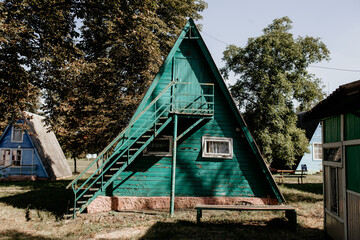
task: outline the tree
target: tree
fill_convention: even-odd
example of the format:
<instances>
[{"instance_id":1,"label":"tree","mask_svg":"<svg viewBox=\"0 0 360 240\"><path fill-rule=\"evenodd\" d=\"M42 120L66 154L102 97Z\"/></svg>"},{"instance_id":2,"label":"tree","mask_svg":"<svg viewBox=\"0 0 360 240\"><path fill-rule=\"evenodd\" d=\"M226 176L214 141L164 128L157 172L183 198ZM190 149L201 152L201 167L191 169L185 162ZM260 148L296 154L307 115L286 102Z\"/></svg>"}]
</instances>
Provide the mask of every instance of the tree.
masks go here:
<instances>
[{"instance_id":1,"label":"tree","mask_svg":"<svg viewBox=\"0 0 360 240\"><path fill-rule=\"evenodd\" d=\"M297 117L295 112L294 101L298 103L297 111L303 111L308 110L315 104L324 97L320 80L308 72L307 68L311 64L329 59L329 51L326 46L320 39L307 36L295 38L289 31L292 27L291 21L287 16L276 20L263 30L263 35L256 38L250 38L244 48L231 45L226 48L223 59L226 63L222 71L227 79L231 70L239 79L231 88L231 93L236 100L253 135L268 163L276 162L277 166L293 165L296 157L307 151L308 142L303 131L296 127Z\"/></svg>"},{"instance_id":2,"label":"tree","mask_svg":"<svg viewBox=\"0 0 360 240\"><path fill-rule=\"evenodd\" d=\"M44 110L46 114L48 123L53 127L65 149L75 159L83 152L99 152L126 126L142 97L166 56L177 36L189 17L197 19L201 17L198 13L207 6L203 1L172 1L168 0L116 1L93 0L76 6L77 21L82 23L79 30L80 36L76 46L80 54L74 54L46 76L43 81L45 103Z\"/></svg>"}]
</instances>

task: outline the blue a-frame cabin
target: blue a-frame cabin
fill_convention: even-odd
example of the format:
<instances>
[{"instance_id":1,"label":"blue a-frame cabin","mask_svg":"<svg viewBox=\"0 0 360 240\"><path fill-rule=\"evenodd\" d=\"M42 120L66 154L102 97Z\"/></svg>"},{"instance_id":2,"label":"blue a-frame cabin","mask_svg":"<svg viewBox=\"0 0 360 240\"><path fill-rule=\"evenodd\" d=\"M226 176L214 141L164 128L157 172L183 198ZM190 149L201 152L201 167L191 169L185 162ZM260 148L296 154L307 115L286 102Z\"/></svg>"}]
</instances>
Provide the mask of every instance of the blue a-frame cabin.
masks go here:
<instances>
[{"instance_id":1,"label":"blue a-frame cabin","mask_svg":"<svg viewBox=\"0 0 360 240\"><path fill-rule=\"evenodd\" d=\"M319 120L303 121L304 115L307 113L303 112L298 114L298 121L297 126L305 131L306 136L309 140L309 153L306 153L298 158L299 160L296 167L297 171L305 170L309 173L316 173L322 171L322 128Z\"/></svg>"},{"instance_id":2,"label":"blue a-frame cabin","mask_svg":"<svg viewBox=\"0 0 360 240\"><path fill-rule=\"evenodd\" d=\"M32 113L26 113L23 119L17 121L18 124L10 123L0 137L0 180L25 180L48 179L60 179L68 177L72 175L71 171L64 154L60 146L54 133L46 128L43 121L43 117ZM24 128L19 127L21 124L25 126Z\"/></svg>"},{"instance_id":3,"label":"blue a-frame cabin","mask_svg":"<svg viewBox=\"0 0 360 240\"><path fill-rule=\"evenodd\" d=\"M188 208L198 204L240 204L244 203L259 204L278 204L284 202L284 200L226 86L194 22L189 19L133 116L128 126L110 143L93 163L101 166L83 183L77 182L83 175L90 171L90 167L81 174L68 187L72 186L75 194L74 216L86 209L90 212L113 210L146 209L170 208L171 213L176 208Z\"/></svg>"}]
</instances>

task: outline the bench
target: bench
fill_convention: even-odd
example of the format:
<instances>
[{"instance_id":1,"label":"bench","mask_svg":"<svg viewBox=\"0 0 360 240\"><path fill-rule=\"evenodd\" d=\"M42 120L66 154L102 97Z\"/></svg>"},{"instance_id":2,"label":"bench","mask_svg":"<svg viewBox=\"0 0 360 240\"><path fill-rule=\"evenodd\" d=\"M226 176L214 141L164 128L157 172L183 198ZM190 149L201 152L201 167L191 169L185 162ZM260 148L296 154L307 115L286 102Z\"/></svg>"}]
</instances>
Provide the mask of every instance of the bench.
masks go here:
<instances>
[{"instance_id":1,"label":"bench","mask_svg":"<svg viewBox=\"0 0 360 240\"><path fill-rule=\"evenodd\" d=\"M297 222L297 216L295 208L291 206L285 205L196 205L195 208L197 211L197 224L201 224L202 212L204 210L217 210L238 211L285 211L285 216L289 221L292 230L296 230Z\"/></svg>"},{"instance_id":2,"label":"bench","mask_svg":"<svg viewBox=\"0 0 360 240\"><path fill-rule=\"evenodd\" d=\"M307 172L308 171L302 170L277 170L277 173L281 174L279 175L275 175L274 177L280 180L278 181L284 183L284 178L297 178L298 180L298 185L300 182L303 183L303 178L306 178Z\"/></svg>"}]
</instances>

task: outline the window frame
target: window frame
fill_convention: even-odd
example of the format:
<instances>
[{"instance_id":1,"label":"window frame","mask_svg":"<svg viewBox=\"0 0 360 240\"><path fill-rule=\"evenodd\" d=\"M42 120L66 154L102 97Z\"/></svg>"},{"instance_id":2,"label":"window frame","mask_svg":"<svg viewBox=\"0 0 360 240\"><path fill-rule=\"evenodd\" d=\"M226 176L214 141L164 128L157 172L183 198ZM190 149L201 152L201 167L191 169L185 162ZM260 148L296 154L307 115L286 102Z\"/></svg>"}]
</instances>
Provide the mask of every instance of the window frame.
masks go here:
<instances>
[{"instance_id":1,"label":"window frame","mask_svg":"<svg viewBox=\"0 0 360 240\"><path fill-rule=\"evenodd\" d=\"M12 127L11 138L11 142L22 143L23 143L23 134L24 136L23 131L21 128ZM14 139L15 135L14 134L15 131L20 131L21 133L21 140L17 141Z\"/></svg>"},{"instance_id":2,"label":"window frame","mask_svg":"<svg viewBox=\"0 0 360 240\"><path fill-rule=\"evenodd\" d=\"M0 164L0 166L3 166L14 165L14 163L15 162L19 162L19 165L15 165L16 166L21 166L22 164L23 157L23 153L22 149L12 148L1 148L0 151L1 156L0 157L0 163L4 162L4 164ZM13 155L13 151L20 151L20 160L13 160L13 156L19 156L17 155L19 154ZM4 161L2 160L3 156L3 150L5 153L7 152L11 153L7 156L9 156L9 158L8 160L4 159Z\"/></svg>"},{"instance_id":3,"label":"window frame","mask_svg":"<svg viewBox=\"0 0 360 240\"><path fill-rule=\"evenodd\" d=\"M167 152L153 152L148 150L148 145L143 151L143 156L158 156L165 157L172 156L173 142L173 137L171 136L162 136L154 139L153 141L160 140L168 140L169 142L169 151ZM149 146L151 144L150 142Z\"/></svg>"},{"instance_id":4,"label":"window frame","mask_svg":"<svg viewBox=\"0 0 360 240\"><path fill-rule=\"evenodd\" d=\"M312 153L312 156L314 161L322 161L323 159L323 147L321 142L315 142L313 143L312 144L312 148L313 146L312 151L313 149ZM319 147L321 150L321 158L316 158L315 155L316 157L315 150L315 145L319 145Z\"/></svg>"},{"instance_id":5,"label":"window frame","mask_svg":"<svg viewBox=\"0 0 360 240\"><path fill-rule=\"evenodd\" d=\"M223 137L217 137L203 136L202 139L202 157L205 158L215 158L228 159L232 159L233 157L233 138ZM206 146L207 142L211 142L209 141L216 142L225 142L229 144L229 153L226 154L222 153L210 153L205 150L207 150Z\"/></svg>"}]
</instances>

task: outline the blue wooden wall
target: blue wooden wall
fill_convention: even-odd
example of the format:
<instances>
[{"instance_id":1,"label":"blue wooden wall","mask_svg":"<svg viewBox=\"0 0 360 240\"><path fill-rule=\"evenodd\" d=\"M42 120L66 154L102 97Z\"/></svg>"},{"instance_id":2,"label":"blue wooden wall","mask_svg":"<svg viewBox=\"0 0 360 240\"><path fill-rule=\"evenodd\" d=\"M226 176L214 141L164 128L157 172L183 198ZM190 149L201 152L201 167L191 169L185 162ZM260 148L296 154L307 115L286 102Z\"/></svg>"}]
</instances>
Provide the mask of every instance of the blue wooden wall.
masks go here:
<instances>
[{"instance_id":1,"label":"blue wooden wall","mask_svg":"<svg viewBox=\"0 0 360 240\"><path fill-rule=\"evenodd\" d=\"M312 137L309 142L309 147L310 153L305 153L301 159L296 169L297 170L302 170L301 167L302 164L306 164L308 172L311 173L320 172L322 169L322 160L314 160L313 155L313 150L314 152L313 145L315 143L322 143L322 135L321 124L319 123L315 131L314 132Z\"/></svg>"},{"instance_id":2,"label":"blue wooden wall","mask_svg":"<svg viewBox=\"0 0 360 240\"><path fill-rule=\"evenodd\" d=\"M39 157L27 132L23 133L23 142L12 142L11 137L13 126L9 126L3 134L3 136L0 142L0 149L22 150L22 158L21 165L36 165L36 176L40 178L49 178L42 163ZM8 168L4 170L4 175L19 175L21 169L17 167L11 167L13 168ZM21 175L31 175L31 171L30 167L23 167L21 171Z\"/></svg>"}]
</instances>

